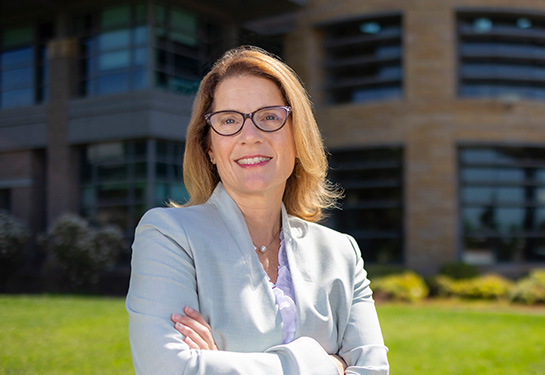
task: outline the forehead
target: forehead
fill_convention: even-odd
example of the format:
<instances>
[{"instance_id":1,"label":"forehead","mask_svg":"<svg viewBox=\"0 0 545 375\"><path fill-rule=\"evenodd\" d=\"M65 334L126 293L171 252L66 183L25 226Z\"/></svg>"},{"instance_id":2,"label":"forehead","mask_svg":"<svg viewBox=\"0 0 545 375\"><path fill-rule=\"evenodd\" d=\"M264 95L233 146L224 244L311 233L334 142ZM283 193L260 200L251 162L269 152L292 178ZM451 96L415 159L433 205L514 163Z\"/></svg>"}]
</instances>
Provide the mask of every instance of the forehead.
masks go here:
<instances>
[{"instance_id":1,"label":"forehead","mask_svg":"<svg viewBox=\"0 0 545 375\"><path fill-rule=\"evenodd\" d=\"M286 104L281 91L278 87L276 83L266 78L248 75L227 78L220 82L215 89L213 103L212 107L214 111L223 110L237 110L243 112L250 112L262 107L276 105L284 105Z\"/></svg>"}]
</instances>

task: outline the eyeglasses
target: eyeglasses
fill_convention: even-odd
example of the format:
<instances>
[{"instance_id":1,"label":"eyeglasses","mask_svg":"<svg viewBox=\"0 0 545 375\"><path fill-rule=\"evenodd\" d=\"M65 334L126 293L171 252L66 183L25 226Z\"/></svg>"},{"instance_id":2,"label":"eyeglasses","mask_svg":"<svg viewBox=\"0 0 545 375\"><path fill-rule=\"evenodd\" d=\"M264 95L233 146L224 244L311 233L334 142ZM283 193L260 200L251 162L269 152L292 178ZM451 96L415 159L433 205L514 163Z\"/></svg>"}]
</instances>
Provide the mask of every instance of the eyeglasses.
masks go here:
<instances>
[{"instance_id":1,"label":"eyeglasses","mask_svg":"<svg viewBox=\"0 0 545 375\"><path fill-rule=\"evenodd\" d=\"M281 129L285 124L292 109L290 106L269 106L258 109L251 113L244 113L232 110L228 110L215 112L205 115L205 119L214 131L219 134L225 136L229 136L237 134L243 128L245 121L249 118L257 128L265 132L273 132Z\"/></svg>"}]
</instances>

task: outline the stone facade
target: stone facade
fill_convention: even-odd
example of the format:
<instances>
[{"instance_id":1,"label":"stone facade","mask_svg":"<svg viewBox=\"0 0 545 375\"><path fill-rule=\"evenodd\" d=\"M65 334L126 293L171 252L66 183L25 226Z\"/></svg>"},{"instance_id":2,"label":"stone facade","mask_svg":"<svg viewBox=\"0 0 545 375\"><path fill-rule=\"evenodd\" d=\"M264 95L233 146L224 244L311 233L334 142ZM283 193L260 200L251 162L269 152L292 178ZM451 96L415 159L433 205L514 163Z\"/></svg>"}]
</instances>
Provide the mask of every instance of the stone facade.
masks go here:
<instances>
[{"instance_id":1,"label":"stone facade","mask_svg":"<svg viewBox=\"0 0 545 375\"><path fill-rule=\"evenodd\" d=\"M545 146L545 105L539 101L484 99L471 100L457 97L457 52L456 11L460 9L511 10L545 13L545 2L537 0L522 0L515 3L505 0L370 0L366 1L309 1L301 15L295 31L287 37L286 58L305 82L315 104L318 121L328 147L333 148L369 145L403 145L405 152L405 257L407 266L425 273L435 272L442 263L459 260L461 247L458 223L458 208L457 145L471 143L489 143L497 145ZM323 87L321 33L316 26L322 22L383 14L389 12L401 12L403 23L403 98L392 101L357 104L329 105L325 102L321 91Z\"/></svg>"}]
</instances>

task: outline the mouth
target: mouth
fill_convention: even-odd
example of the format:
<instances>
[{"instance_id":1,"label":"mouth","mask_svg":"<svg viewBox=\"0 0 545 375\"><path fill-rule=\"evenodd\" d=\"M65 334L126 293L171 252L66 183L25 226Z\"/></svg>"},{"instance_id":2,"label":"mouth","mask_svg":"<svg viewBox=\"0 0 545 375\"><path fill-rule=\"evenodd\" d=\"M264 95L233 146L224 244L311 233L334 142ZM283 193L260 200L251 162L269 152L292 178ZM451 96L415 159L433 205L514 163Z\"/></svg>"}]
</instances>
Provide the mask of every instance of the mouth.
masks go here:
<instances>
[{"instance_id":1,"label":"mouth","mask_svg":"<svg viewBox=\"0 0 545 375\"><path fill-rule=\"evenodd\" d=\"M270 160L273 158L267 157L258 156L256 157L243 158L236 160L236 164L243 165L253 165L262 163Z\"/></svg>"}]
</instances>

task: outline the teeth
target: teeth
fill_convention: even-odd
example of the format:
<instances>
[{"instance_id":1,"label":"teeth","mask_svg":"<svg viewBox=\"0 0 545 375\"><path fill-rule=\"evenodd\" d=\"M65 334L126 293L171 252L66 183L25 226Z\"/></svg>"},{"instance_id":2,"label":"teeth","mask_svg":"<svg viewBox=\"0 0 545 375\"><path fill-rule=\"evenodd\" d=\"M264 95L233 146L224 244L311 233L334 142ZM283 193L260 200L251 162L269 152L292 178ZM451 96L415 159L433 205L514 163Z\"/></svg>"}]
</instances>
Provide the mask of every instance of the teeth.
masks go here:
<instances>
[{"instance_id":1,"label":"teeth","mask_svg":"<svg viewBox=\"0 0 545 375\"><path fill-rule=\"evenodd\" d=\"M241 164L246 165L256 164L265 161L270 160L270 158L260 157L255 157L253 158L247 158L238 160L237 163Z\"/></svg>"}]
</instances>

